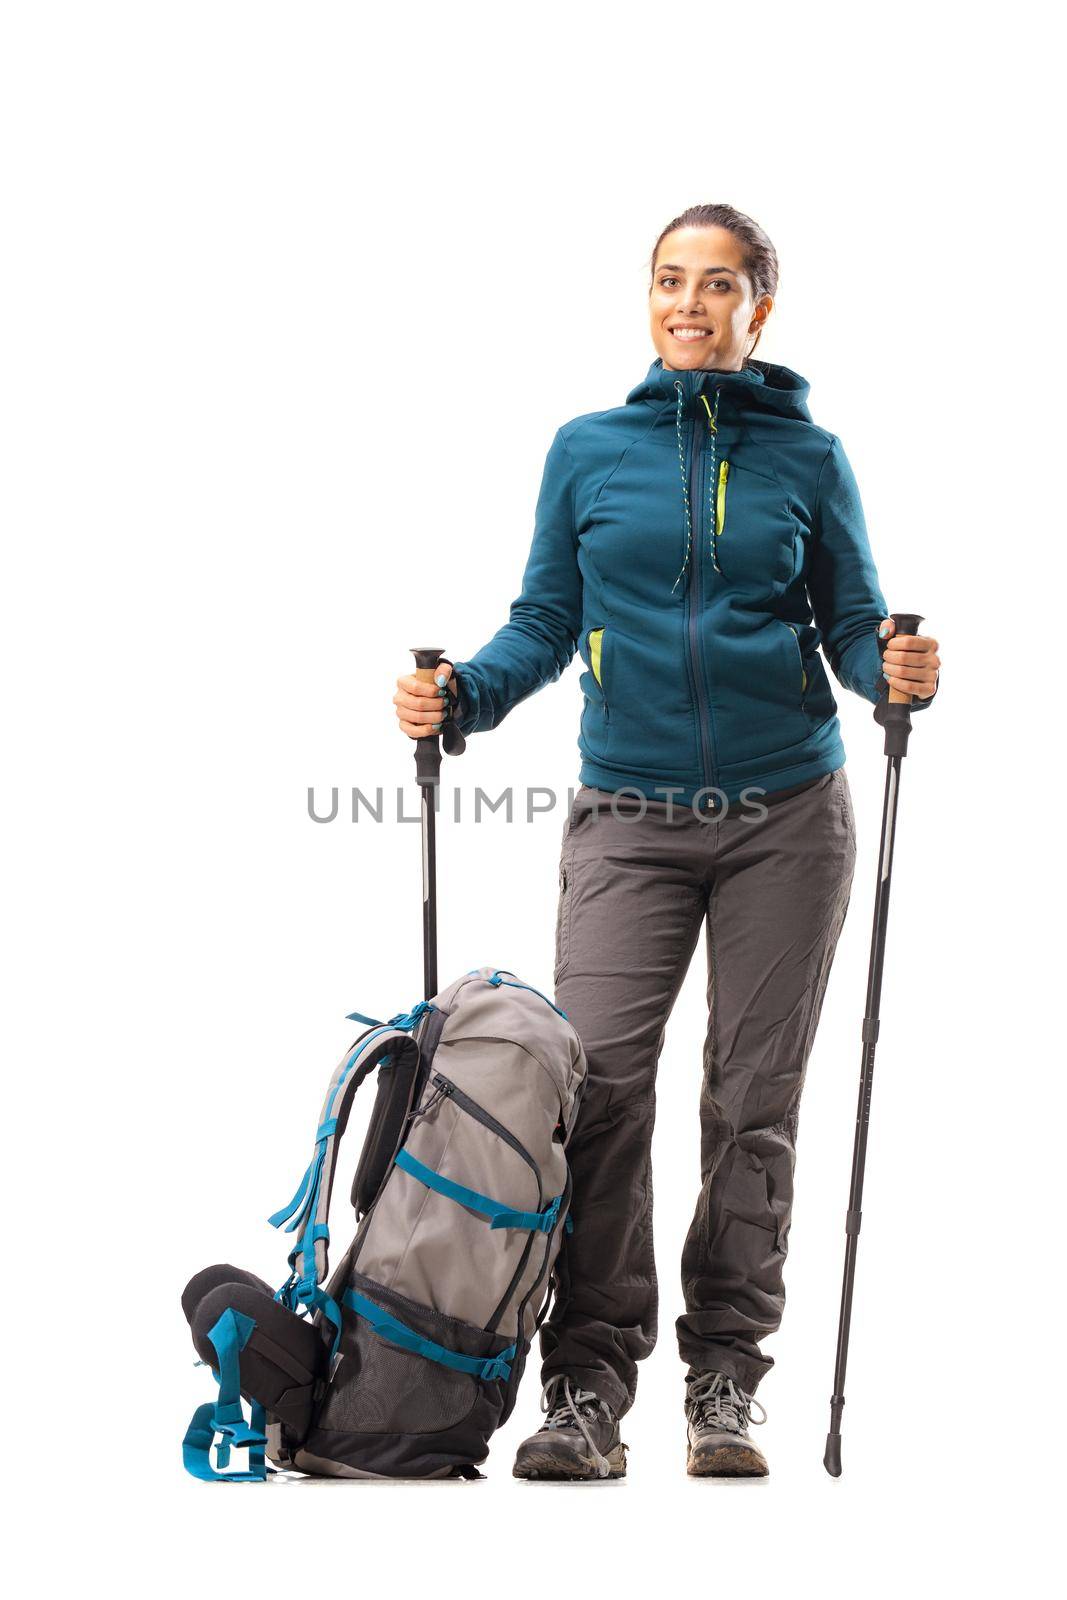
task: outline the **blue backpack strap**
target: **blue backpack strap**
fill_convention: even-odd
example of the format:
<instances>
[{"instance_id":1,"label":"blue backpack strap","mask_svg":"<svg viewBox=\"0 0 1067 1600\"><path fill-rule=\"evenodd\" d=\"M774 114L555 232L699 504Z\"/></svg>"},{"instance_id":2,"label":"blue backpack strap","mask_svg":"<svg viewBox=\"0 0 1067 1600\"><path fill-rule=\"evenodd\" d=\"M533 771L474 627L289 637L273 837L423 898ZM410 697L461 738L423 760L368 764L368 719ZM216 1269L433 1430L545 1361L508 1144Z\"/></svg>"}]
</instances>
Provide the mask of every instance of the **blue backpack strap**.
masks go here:
<instances>
[{"instance_id":1,"label":"blue backpack strap","mask_svg":"<svg viewBox=\"0 0 1067 1600\"><path fill-rule=\"evenodd\" d=\"M269 1219L272 1225L297 1235L297 1241L289 1256L290 1277L275 1297L294 1310L319 1311L333 1327L333 1354L337 1351L341 1328L341 1313L335 1302L321 1287L328 1275L329 1213L339 1139L344 1135L355 1094L370 1073L385 1062L413 1055L411 1066L418 1067L419 1045L406 1028L389 1023L380 1025L361 1038L335 1069L320 1113L312 1158L290 1202ZM413 1012L398 1018L399 1023L409 1023Z\"/></svg>"},{"instance_id":2,"label":"blue backpack strap","mask_svg":"<svg viewBox=\"0 0 1067 1600\"><path fill-rule=\"evenodd\" d=\"M513 1229L549 1233L556 1227L562 1196L558 1196L541 1212L526 1212L518 1211L455 1182L422 1163L405 1148L400 1149L394 1159L395 1165L429 1188L486 1217L491 1229Z\"/></svg>"},{"instance_id":3,"label":"blue backpack strap","mask_svg":"<svg viewBox=\"0 0 1067 1600\"><path fill-rule=\"evenodd\" d=\"M470 1357L448 1349L424 1337L355 1290L348 1290L343 1297L344 1304L368 1322L377 1336L446 1367L489 1381L496 1379L507 1381L511 1375L510 1361L516 1356L516 1345L512 1344L495 1356L488 1358Z\"/></svg>"},{"instance_id":4,"label":"blue backpack strap","mask_svg":"<svg viewBox=\"0 0 1067 1600\"><path fill-rule=\"evenodd\" d=\"M200 1406L194 1413L183 1441L183 1462L187 1472L204 1481L248 1482L265 1480L267 1473L265 1454L265 1412L259 1404L252 1404L250 1421L246 1423L241 1404L239 1355L255 1326L254 1320L229 1307L209 1331L208 1336L218 1356L218 1400ZM231 1448L248 1448L248 1470L239 1472L215 1471L210 1464L210 1450L216 1434L220 1436L216 1456L219 1469L228 1467Z\"/></svg>"}]
</instances>

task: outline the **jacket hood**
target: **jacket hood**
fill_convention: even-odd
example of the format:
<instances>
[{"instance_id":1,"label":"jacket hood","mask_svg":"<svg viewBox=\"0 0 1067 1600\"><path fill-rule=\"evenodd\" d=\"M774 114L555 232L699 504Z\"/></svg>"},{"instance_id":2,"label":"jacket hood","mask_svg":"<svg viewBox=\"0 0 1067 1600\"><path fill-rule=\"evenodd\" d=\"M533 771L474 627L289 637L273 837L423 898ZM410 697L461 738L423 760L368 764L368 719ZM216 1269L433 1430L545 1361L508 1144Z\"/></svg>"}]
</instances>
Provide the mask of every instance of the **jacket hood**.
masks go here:
<instances>
[{"instance_id":1,"label":"jacket hood","mask_svg":"<svg viewBox=\"0 0 1067 1600\"><path fill-rule=\"evenodd\" d=\"M802 376L785 366L752 359L740 370L697 369L677 371L664 369L662 358L658 357L650 365L645 379L630 391L625 399L627 404L651 403L657 405L678 405L676 382L682 385L683 408L688 412L700 403L700 394L705 393L714 398L715 391L723 391L740 407L773 412L808 422L813 421L806 402L810 385Z\"/></svg>"},{"instance_id":2,"label":"jacket hood","mask_svg":"<svg viewBox=\"0 0 1067 1600\"><path fill-rule=\"evenodd\" d=\"M658 356L650 366L644 381L628 393L627 404L650 403L660 414L672 413L677 434L681 495L686 528L686 548L682 566L671 589L688 582L693 542L693 516L687 472L687 458L682 419L688 415L706 416L710 437L710 469L707 475L709 550L712 567L719 574L718 550L717 467L717 436L721 400L727 395L727 410L772 412L810 423L812 419L806 403L809 383L789 368L768 362L750 361L740 370L703 369L667 370Z\"/></svg>"}]
</instances>

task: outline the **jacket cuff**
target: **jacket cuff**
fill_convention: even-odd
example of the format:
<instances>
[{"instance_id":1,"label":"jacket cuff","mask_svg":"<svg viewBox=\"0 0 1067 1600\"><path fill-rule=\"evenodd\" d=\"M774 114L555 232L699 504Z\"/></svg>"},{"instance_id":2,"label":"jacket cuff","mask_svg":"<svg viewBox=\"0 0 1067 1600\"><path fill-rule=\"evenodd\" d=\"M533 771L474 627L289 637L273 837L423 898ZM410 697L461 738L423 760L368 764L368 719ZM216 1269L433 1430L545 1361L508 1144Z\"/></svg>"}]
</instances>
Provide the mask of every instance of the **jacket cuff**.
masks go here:
<instances>
[{"instance_id":1,"label":"jacket cuff","mask_svg":"<svg viewBox=\"0 0 1067 1600\"><path fill-rule=\"evenodd\" d=\"M454 662L452 677L456 686L456 696L453 712L453 720L465 737L476 731L481 716L481 702L477 685L465 662Z\"/></svg>"},{"instance_id":2,"label":"jacket cuff","mask_svg":"<svg viewBox=\"0 0 1067 1600\"><path fill-rule=\"evenodd\" d=\"M856 686L861 694L871 702L877 704L889 687L883 675L882 656L883 647L875 632L869 639L865 637L855 649L857 654L862 653L864 659L863 664L858 673Z\"/></svg>"}]
</instances>

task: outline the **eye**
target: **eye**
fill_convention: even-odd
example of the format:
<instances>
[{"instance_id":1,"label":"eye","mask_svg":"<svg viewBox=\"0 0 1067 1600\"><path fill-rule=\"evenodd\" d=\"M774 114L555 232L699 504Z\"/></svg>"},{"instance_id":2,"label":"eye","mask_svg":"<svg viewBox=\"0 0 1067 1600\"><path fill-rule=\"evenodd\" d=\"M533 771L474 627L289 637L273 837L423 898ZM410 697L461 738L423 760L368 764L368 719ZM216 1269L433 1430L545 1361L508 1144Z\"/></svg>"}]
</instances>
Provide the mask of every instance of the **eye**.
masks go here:
<instances>
[{"instance_id":1,"label":"eye","mask_svg":"<svg viewBox=\"0 0 1067 1600\"><path fill-rule=\"evenodd\" d=\"M728 290L732 288L731 280L720 279L718 280L711 280L711 286L717 288Z\"/></svg>"},{"instance_id":2,"label":"eye","mask_svg":"<svg viewBox=\"0 0 1067 1600\"><path fill-rule=\"evenodd\" d=\"M665 288L677 282L678 280L670 275L660 280L660 287Z\"/></svg>"}]
</instances>

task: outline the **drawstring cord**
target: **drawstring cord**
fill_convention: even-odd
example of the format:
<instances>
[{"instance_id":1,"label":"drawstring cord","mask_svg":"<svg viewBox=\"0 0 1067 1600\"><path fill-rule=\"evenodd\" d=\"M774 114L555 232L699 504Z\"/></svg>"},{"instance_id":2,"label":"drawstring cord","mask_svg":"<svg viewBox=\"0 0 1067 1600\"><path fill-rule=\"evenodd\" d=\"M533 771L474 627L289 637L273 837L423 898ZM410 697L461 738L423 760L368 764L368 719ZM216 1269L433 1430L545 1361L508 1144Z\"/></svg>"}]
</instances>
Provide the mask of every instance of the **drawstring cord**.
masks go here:
<instances>
[{"instance_id":1,"label":"drawstring cord","mask_svg":"<svg viewBox=\"0 0 1067 1600\"><path fill-rule=\"evenodd\" d=\"M692 541L692 519L687 477L685 466L685 452L682 428L683 387L680 381L675 380L677 401L675 418L687 537L686 549L682 567L672 586L672 595L680 580L686 575L689 564ZM713 568L717 573L721 573L717 557L716 494L717 462L716 438L720 396L721 390L716 390L714 413L710 408L705 394L701 392L700 397L708 414L708 422L711 435L711 461L709 499L709 512L711 535L710 545Z\"/></svg>"}]
</instances>

